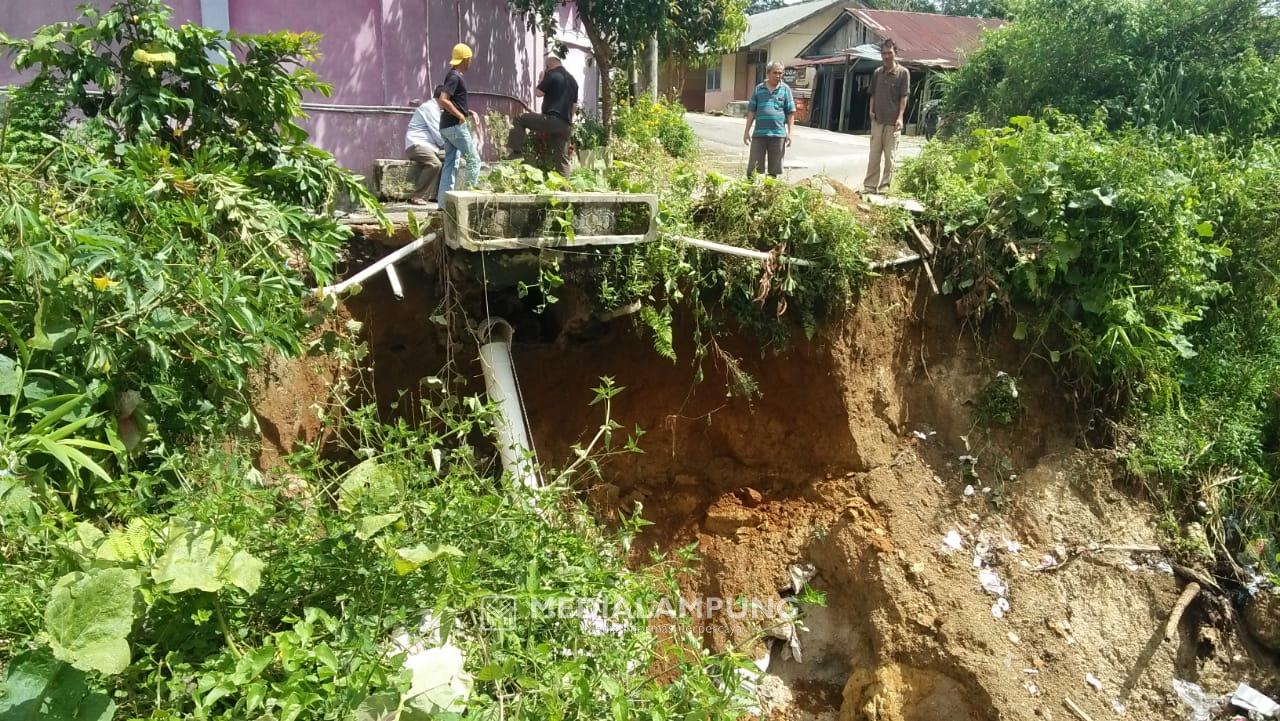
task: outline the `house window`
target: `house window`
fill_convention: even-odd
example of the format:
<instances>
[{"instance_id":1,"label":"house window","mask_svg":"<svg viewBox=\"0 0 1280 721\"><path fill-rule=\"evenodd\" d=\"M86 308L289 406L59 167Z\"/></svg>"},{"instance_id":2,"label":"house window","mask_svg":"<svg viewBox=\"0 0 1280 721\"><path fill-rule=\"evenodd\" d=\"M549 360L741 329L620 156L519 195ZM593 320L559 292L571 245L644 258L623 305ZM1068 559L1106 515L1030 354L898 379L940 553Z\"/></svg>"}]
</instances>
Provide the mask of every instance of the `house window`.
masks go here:
<instances>
[{"instance_id":1,"label":"house window","mask_svg":"<svg viewBox=\"0 0 1280 721\"><path fill-rule=\"evenodd\" d=\"M768 61L768 54L767 50L754 50L748 52L747 59L747 64L766 64Z\"/></svg>"},{"instance_id":2,"label":"house window","mask_svg":"<svg viewBox=\"0 0 1280 721\"><path fill-rule=\"evenodd\" d=\"M721 68L711 68L706 71L706 80L705 91L719 91L721 88Z\"/></svg>"}]
</instances>

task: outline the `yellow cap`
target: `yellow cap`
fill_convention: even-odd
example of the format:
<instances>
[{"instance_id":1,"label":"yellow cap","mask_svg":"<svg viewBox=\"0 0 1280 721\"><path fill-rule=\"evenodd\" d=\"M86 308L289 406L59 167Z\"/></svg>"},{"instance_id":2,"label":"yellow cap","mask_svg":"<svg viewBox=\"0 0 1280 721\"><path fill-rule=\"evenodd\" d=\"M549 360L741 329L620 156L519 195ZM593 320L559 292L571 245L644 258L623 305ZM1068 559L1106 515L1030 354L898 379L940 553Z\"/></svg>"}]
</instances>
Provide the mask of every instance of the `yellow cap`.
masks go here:
<instances>
[{"instance_id":1,"label":"yellow cap","mask_svg":"<svg viewBox=\"0 0 1280 721\"><path fill-rule=\"evenodd\" d=\"M450 62L450 66L456 66L469 59L473 56L473 51L469 46L463 43L459 43L453 47Z\"/></svg>"}]
</instances>

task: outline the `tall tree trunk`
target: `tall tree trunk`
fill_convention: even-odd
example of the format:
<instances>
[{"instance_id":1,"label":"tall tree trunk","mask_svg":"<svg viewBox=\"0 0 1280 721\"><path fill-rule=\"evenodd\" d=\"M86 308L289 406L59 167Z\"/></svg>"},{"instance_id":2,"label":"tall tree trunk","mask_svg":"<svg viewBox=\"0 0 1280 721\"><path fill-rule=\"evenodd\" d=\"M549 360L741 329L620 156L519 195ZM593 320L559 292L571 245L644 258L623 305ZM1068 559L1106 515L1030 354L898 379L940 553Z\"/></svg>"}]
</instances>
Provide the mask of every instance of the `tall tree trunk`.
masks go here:
<instances>
[{"instance_id":1,"label":"tall tree trunk","mask_svg":"<svg viewBox=\"0 0 1280 721\"><path fill-rule=\"evenodd\" d=\"M612 50L599 33L595 25L587 15L583 13L581 17L584 30L592 44L592 51L596 61L601 80L602 104L602 121L606 143L611 139L612 131L614 103L612 84L610 76L613 66Z\"/></svg>"},{"instance_id":2,"label":"tall tree trunk","mask_svg":"<svg viewBox=\"0 0 1280 721\"><path fill-rule=\"evenodd\" d=\"M648 92L651 101L655 103L659 100L659 77L660 73L659 66L658 35L656 31L650 38L648 44L646 61L649 87Z\"/></svg>"}]
</instances>

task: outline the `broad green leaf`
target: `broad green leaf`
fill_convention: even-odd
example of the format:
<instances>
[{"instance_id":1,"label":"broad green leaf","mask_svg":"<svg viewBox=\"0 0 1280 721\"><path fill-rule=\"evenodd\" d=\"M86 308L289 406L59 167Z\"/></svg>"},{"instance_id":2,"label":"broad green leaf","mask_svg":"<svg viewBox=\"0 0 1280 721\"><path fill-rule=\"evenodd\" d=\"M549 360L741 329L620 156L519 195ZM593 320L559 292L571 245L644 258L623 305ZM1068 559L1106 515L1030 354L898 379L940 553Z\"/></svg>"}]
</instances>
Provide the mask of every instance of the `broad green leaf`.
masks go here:
<instances>
[{"instance_id":1,"label":"broad green leaf","mask_svg":"<svg viewBox=\"0 0 1280 721\"><path fill-rule=\"evenodd\" d=\"M89 569L97 553L105 538L103 532L91 524L83 521L76 526L72 535L63 541L61 545L75 556L78 564L82 569Z\"/></svg>"},{"instance_id":2,"label":"broad green leaf","mask_svg":"<svg viewBox=\"0 0 1280 721\"><path fill-rule=\"evenodd\" d=\"M78 331L77 327L65 319L59 318L52 320L39 320L35 334L30 344L33 349L57 352L65 350L74 340Z\"/></svg>"},{"instance_id":3,"label":"broad green leaf","mask_svg":"<svg viewBox=\"0 0 1280 721\"><path fill-rule=\"evenodd\" d=\"M16 476L8 475L0 478L0 519L13 518L18 518L34 513L39 514L39 506L35 502L35 494L24 484L18 481Z\"/></svg>"},{"instance_id":4,"label":"broad green leaf","mask_svg":"<svg viewBox=\"0 0 1280 721\"><path fill-rule=\"evenodd\" d=\"M0 354L0 396L8 396L12 397L17 395L21 386L21 371L15 360L5 355Z\"/></svg>"},{"instance_id":5,"label":"broad green leaf","mask_svg":"<svg viewBox=\"0 0 1280 721\"><path fill-rule=\"evenodd\" d=\"M1196 231L1201 237L1208 238L1213 237L1215 233L1213 225L1211 222L1205 221L1200 223L1196 227Z\"/></svg>"},{"instance_id":6,"label":"broad green leaf","mask_svg":"<svg viewBox=\"0 0 1280 721\"><path fill-rule=\"evenodd\" d=\"M451 545L432 544L434 545L419 544L414 546L396 549L393 558L393 568L400 575L405 575L442 556L462 557L464 555L461 550Z\"/></svg>"},{"instance_id":7,"label":"broad green leaf","mask_svg":"<svg viewBox=\"0 0 1280 721\"><path fill-rule=\"evenodd\" d=\"M233 539L220 538L214 529L206 527L189 528L180 522L174 522L171 526L164 552L152 570L152 578L158 583L171 583L168 590L174 594L194 589L216 593L229 583L252 595L258 589L263 562L247 552L239 550Z\"/></svg>"},{"instance_id":8,"label":"broad green leaf","mask_svg":"<svg viewBox=\"0 0 1280 721\"><path fill-rule=\"evenodd\" d=\"M45 610L45 624L55 656L82 670L96 670L107 675L122 672L130 663L130 652L127 639L133 625L135 594L141 580L137 571L109 568L67 574L55 585Z\"/></svg>"},{"instance_id":9,"label":"broad green leaf","mask_svg":"<svg viewBox=\"0 0 1280 721\"><path fill-rule=\"evenodd\" d=\"M461 649L452 645L446 645L413 655L406 659L405 666L412 674L411 688L405 695L405 706L401 718L407 721L425 721L440 713L459 713L465 710L472 687L472 680L465 670L465 656Z\"/></svg>"},{"instance_id":10,"label":"broad green leaf","mask_svg":"<svg viewBox=\"0 0 1280 721\"><path fill-rule=\"evenodd\" d=\"M259 588L261 581L261 572L264 567L264 562L246 551L238 550L231 558L223 575L228 582L251 595Z\"/></svg>"},{"instance_id":11,"label":"broad green leaf","mask_svg":"<svg viewBox=\"0 0 1280 721\"><path fill-rule=\"evenodd\" d=\"M273 645L267 645L247 651L237 662L235 672L231 678L232 682L238 685L244 685L257 678L273 661L278 649Z\"/></svg>"},{"instance_id":12,"label":"broad green leaf","mask_svg":"<svg viewBox=\"0 0 1280 721\"><path fill-rule=\"evenodd\" d=\"M88 675L42 650L23 654L9 663L4 680L0 685L0 721L111 721L116 710L115 705L105 692L90 687Z\"/></svg>"},{"instance_id":13,"label":"broad green leaf","mask_svg":"<svg viewBox=\"0 0 1280 721\"><path fill-rule=\"evenodd\" d=\"M349 472L339 488L339 506L344 510L352 510L364 497L376 505L388 505L395 499L397 487L395 475L390 468L373 459L369 459L360 463Z\"/></svg>"},{"instance_id":14,"label":"broad green leaf","mask_svg":"<svg viewBox=\"0 0 1280 721\"><path fill-rule=\"evenodd\" d=\"M368 696L361 703L352 716L352 721L396 721L400 715L400 698L398 693L392 692L385 692Z\"/></svg>"},{"instance_id":15,"label":"broad green leaf","mask_svg":"<svg viewBox=\"0 0 1280 721\"><path fill-rule=\"evenodd\" d=\"M357 522L357 527L356 536L362 540L367 540L375 535L383 529L399 520L403 514L397 513L384 514L364 517Z\"/></svg>"},{"instance_id":16,"label":"broad green leaf","mask_svg":"<svg viewBox=\"0 0 1280 721\"><path fill-rule=\"evenodd\" d=\"M176 54L172 51L163 51L159 50L151 51L141 48L135 50L132 56L133 61L145 65L171 65L176 64Z\"/></svg>"}]
</instances>

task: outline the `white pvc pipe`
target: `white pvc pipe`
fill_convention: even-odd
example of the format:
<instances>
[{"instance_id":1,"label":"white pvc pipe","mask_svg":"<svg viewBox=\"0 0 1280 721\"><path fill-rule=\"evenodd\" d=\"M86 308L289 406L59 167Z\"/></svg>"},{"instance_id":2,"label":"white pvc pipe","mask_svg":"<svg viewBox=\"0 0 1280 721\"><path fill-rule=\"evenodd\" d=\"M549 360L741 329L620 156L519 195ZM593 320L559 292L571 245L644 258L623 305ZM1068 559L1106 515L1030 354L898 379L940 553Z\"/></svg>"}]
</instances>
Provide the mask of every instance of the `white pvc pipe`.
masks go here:
<instances>
[{"instance_id":1,"label":"white pvc pipe","mask_svg":"<svg viewBox=\"0 0 1280 721\"><path fill-rule=\"evenodd\" d=\"M496 428L498 450L504 470L525 486L536 490L542 486L531 457L531 444L517 387L511 351L512 329L506 321L495 318L486 321L480 328L481 335L491 340L480 347L480 359L488 395L498 408Z\"/></svg>"},{"instance_id":2,"label":"white pvc pipe","mask_svg":"<svg viewBox=\"0 0 1280 721\"><path fill-rule=\"evenodd\" d=\"M410 243L380 259L355 275L339 283L314 290L316 296L322 298L328 295L340 293L350 287L366 280L406 257L437 238L437 233L431 233Z\"/></svg>"},{"instance_id":3,"label":"white pvc pipe","mask_svg":"<svg viewBox=\"0 0 1280 721\"><path fill-rule=\"evenodd\" d=\"M394 264L386 266L385 271L394 296L398 299L403 299L404 295L403 288Z\"/></svg>"},{"instance_id":4,"label":"white pvc pipe","mask_svg":"<svg viewBox=\"0 0 1280 721\"><path fill-rule=\"evenodd\" d=\"M675 239L692 246L728 255L764 261L775 258L771 253L709 241L682 236L674 236ZM814 262L787 256L778 256L777 260L785 264L791 264L801 266L812 266Z\"/></svg>"}]
</instances>

